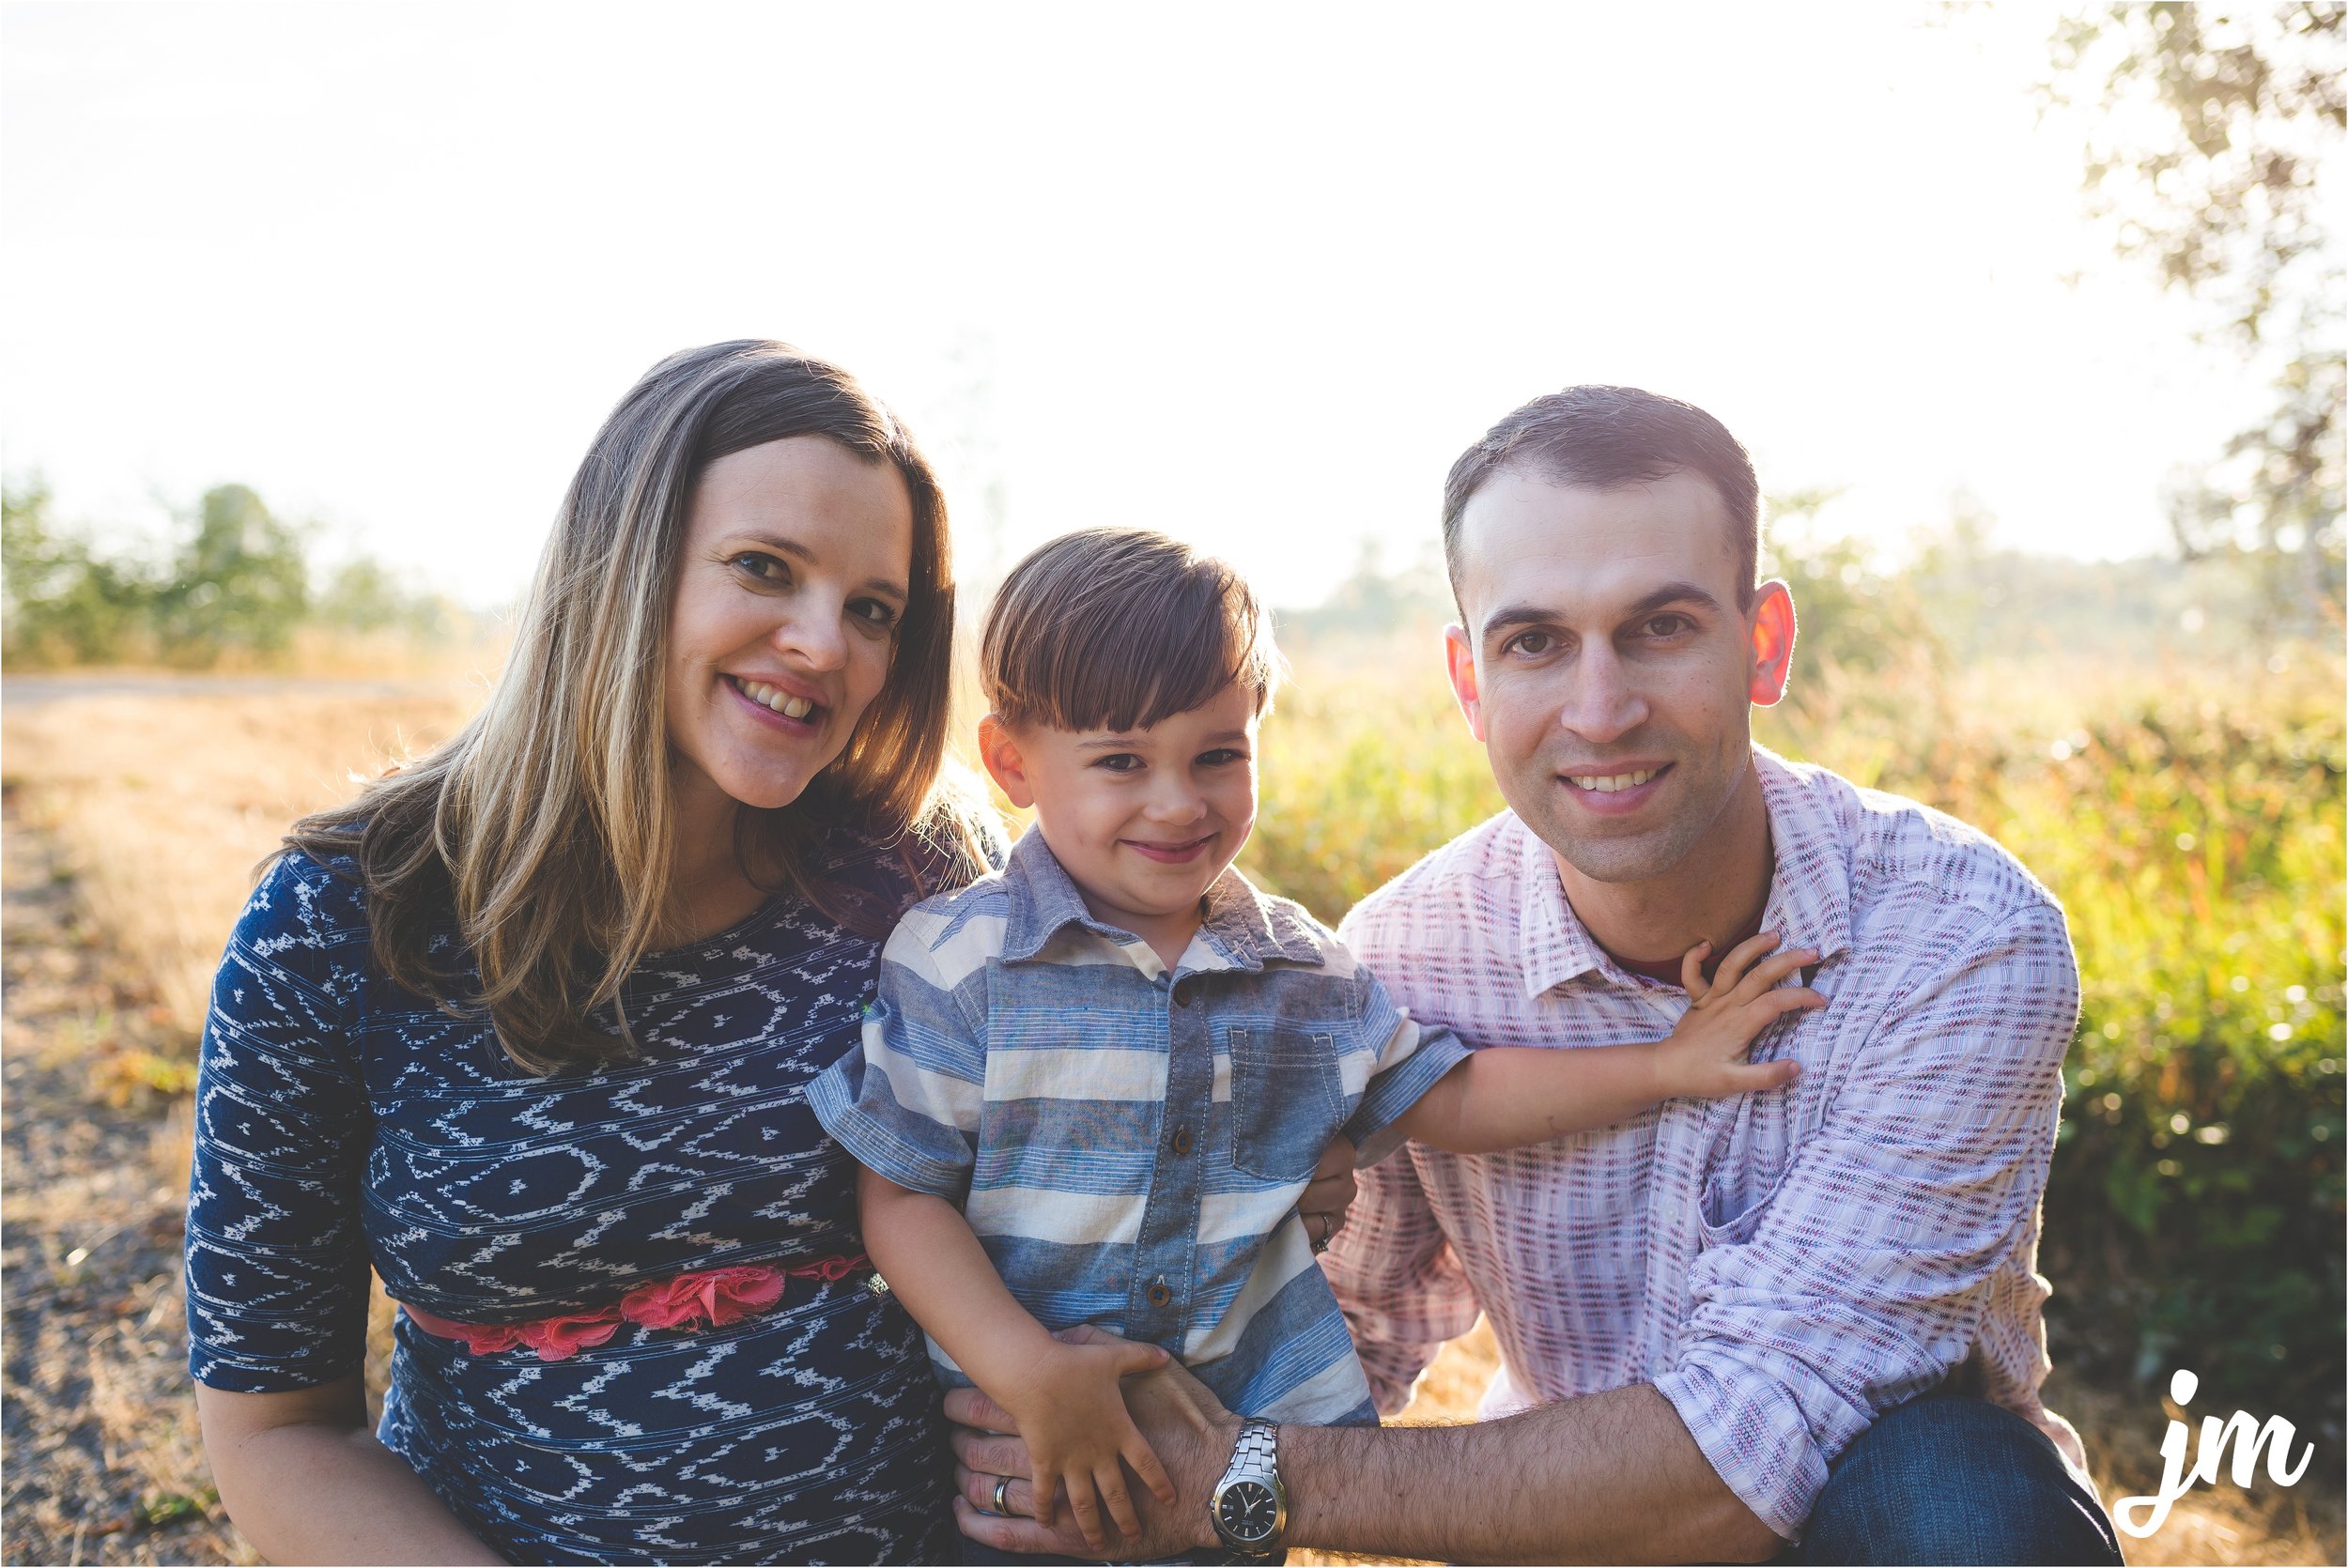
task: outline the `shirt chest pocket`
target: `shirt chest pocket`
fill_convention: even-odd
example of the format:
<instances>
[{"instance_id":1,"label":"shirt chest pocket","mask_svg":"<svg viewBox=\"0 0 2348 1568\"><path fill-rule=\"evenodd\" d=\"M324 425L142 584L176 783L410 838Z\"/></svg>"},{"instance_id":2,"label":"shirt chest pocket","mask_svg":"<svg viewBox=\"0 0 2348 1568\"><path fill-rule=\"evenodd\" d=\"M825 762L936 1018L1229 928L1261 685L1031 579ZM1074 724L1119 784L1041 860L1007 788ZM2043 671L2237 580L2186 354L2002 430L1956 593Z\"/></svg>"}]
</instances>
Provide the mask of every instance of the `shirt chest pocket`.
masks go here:
<instances>
[{"instance_id":1,"label":"shirt chest pocket","mask_svg":"<svg viewBox=\"0 0 2348 1568\"><path fill-rule=\"evenodd\" d=\"M1722 1122L1715 1131L1701 1192L1698 1224L1705 1249L1750 1242L1784 1185L1793 1151L1797 1090L1783 1089L1716 1103L1711 1113Z\"/></svg>"},{"instance_id":2,"label":"shirt chest pocket","mask_svg":"<svg viewBox=\"0 0 2348 1568\"><path fill-rule=\"evenodd\" d=\"M1706 1181L1699 1224L1705 1249L1743 1244L1752 1239L1783 1181L1783 1170L1756 1190L1754 1184L1737 1179L1735 1173L1716 1172Z\"/></svg>"},{"instance_id":3,"label":"shirt chest pocket","mask_svg":"<svg viewBox=\"0 0 2348 1568\"><path fill-rule=\"evenodd\" d=\"M1229 1058L1233 1166L1261 1179L1283 1182L1309 1180L1324 1148L1345 1120L1345 1097L1334 1034L1277 1028L1232 1027L1226 1033Z\"/></svg>"}]
</instances>

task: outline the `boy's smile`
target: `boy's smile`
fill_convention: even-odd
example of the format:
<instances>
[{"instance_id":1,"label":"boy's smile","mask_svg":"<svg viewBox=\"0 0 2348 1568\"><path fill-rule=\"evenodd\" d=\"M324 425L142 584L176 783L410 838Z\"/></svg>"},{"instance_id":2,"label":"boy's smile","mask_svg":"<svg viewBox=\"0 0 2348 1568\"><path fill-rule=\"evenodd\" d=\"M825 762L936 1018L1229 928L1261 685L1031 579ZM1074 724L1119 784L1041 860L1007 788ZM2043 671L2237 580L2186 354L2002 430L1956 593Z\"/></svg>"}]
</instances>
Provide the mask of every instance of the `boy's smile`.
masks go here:
<instances>
[{"instance_id":1,"label":"boy's smile","mask_svg":"<svg viewBox=\"0 0 2348 1568\"><path fill-rule=\"evenodd\" d=\"M1013 729L991 715L981 723L981 747L987 769L1015 806L1034 807L1044 840L1097 919L1145 939L1171 969L1202 921L1202 897L1246 843L1256 810L1255 744L1258 721L1255 693L1234 682L1207 702L1142 730L1069 731L1038 725Z\"/></svg>"},{"instance_id":2,"label":"boy's smile","mask_svg":"<svg viewBox=\"0 0 2348 1568\"><path fill-rule=\"evenodd\" d=\"M1120 844L1133 849L1152 860L1166 864L1186 864L1200 855L1215 840L1213 834L1178 843L1167 843L1137 839L1120 839Z\"/></svg>"}]
</instances>

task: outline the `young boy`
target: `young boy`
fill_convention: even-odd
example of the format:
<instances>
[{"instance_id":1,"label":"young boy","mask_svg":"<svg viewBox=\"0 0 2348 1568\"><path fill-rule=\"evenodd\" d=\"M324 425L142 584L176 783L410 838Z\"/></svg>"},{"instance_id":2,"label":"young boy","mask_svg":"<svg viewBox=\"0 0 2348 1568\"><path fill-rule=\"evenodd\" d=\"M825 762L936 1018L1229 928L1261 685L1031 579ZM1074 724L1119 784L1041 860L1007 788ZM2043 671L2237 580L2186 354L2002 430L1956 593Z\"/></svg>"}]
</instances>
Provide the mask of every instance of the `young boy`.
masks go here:
<instances>
[{"instance_id":1,"label":"young boy","mask_svg":"<svg viewBox=\"0 0 2348 1568\"><path fill-rule=\"evenodd\" d=\"M1032 1455L1034 1512L1048 1522L1059 1484L1090 1547L1107 1549L1102 1508L1129 1537L1138 1530L1120 1460L1169 1504L1171 1483L1125 1413L1118 1378L1178 1355L1235 1413L1293 1422L1376 1422L1368 1388L1295 1204L1327 1145L1349 1138L1367 1165L1412 1137L1461 1153L1528 1145L1622 1120L1673 1096L1720 1097L1785 1084L1795 1065L1742 1061L1753 1036L1777 1017L1824 999L1781 981L1816 955L1791 951L1756 962L1775 939L1759 937L1729 956L1707 992L1689 954L1690 1009L1664 1041L1571 1051L1467 1048L1445 1029L1420 1029L1299 905L1260 894L1231 868L1255 820L1255 739L1278 668L1260 604L1230 568L1161 534L1100 528L1059 538L1028 556L1002 586L983 633L982 760L1006 796L1037 816L1003 870L911 910L888 942L862 1041L810 1092L823 1124L860 1162L864 1240L876 1267L925 1330L942 1380L975 1383L1015 1417ZM1063 1345L1051 1334L1083 1323L1110 1330L1131 1345Z\"/></svg>"}]
</instances>

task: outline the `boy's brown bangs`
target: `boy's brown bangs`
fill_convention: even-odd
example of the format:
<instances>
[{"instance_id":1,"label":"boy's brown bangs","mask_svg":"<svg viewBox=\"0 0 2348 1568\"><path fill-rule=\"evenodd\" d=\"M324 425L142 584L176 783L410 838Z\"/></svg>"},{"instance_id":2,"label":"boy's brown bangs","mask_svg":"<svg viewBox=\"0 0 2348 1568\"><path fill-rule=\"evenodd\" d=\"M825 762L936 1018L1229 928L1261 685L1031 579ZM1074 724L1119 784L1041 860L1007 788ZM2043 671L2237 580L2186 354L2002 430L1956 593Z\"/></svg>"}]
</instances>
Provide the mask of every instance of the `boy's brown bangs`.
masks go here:
<instances>
[{"instance_id":1,"label":"boy's brown bangs","mask_svg":"<svg viewBox=\"0 0 2348 1568\"><path fill-rule=\"evenodd\" d=\"M1100 529L1065 536L1033 552L1007 579L989 615L981 652L989 702L1007 723L1075 730L1144 729L1209 702L1233 682L1252 691L1259 714L1268 705L1278 673L1267 617L1247 583L1227 565L1170 538L1144 530Z\"/></svg>"}]
</instances>

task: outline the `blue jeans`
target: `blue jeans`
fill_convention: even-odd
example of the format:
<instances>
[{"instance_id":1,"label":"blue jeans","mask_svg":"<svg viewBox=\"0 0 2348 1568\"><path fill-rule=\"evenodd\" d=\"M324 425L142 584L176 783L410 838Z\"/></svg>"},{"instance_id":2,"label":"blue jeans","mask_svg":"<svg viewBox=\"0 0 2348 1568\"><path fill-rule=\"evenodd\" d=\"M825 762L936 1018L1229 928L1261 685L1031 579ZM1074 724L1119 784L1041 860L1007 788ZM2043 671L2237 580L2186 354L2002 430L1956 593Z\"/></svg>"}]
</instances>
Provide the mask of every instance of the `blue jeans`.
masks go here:
<instances>
[{"instance_id":1,"label":"blue jeans","mask_svg":"<svg viewBox=\"0 0 2348 1568\"><path fill-rule=\"evenodd\" d=\"M1837 1458L1808 1519L1802 1542L1775 1560L1794 1564L1895 1563L2119 1564L2124 1561L2112 1522L2086 1487L2072 1475L2049 1438L2025 1419L1979 1398L1931 1394L1887 1412Z\"/></svg>"}]
</instances>

